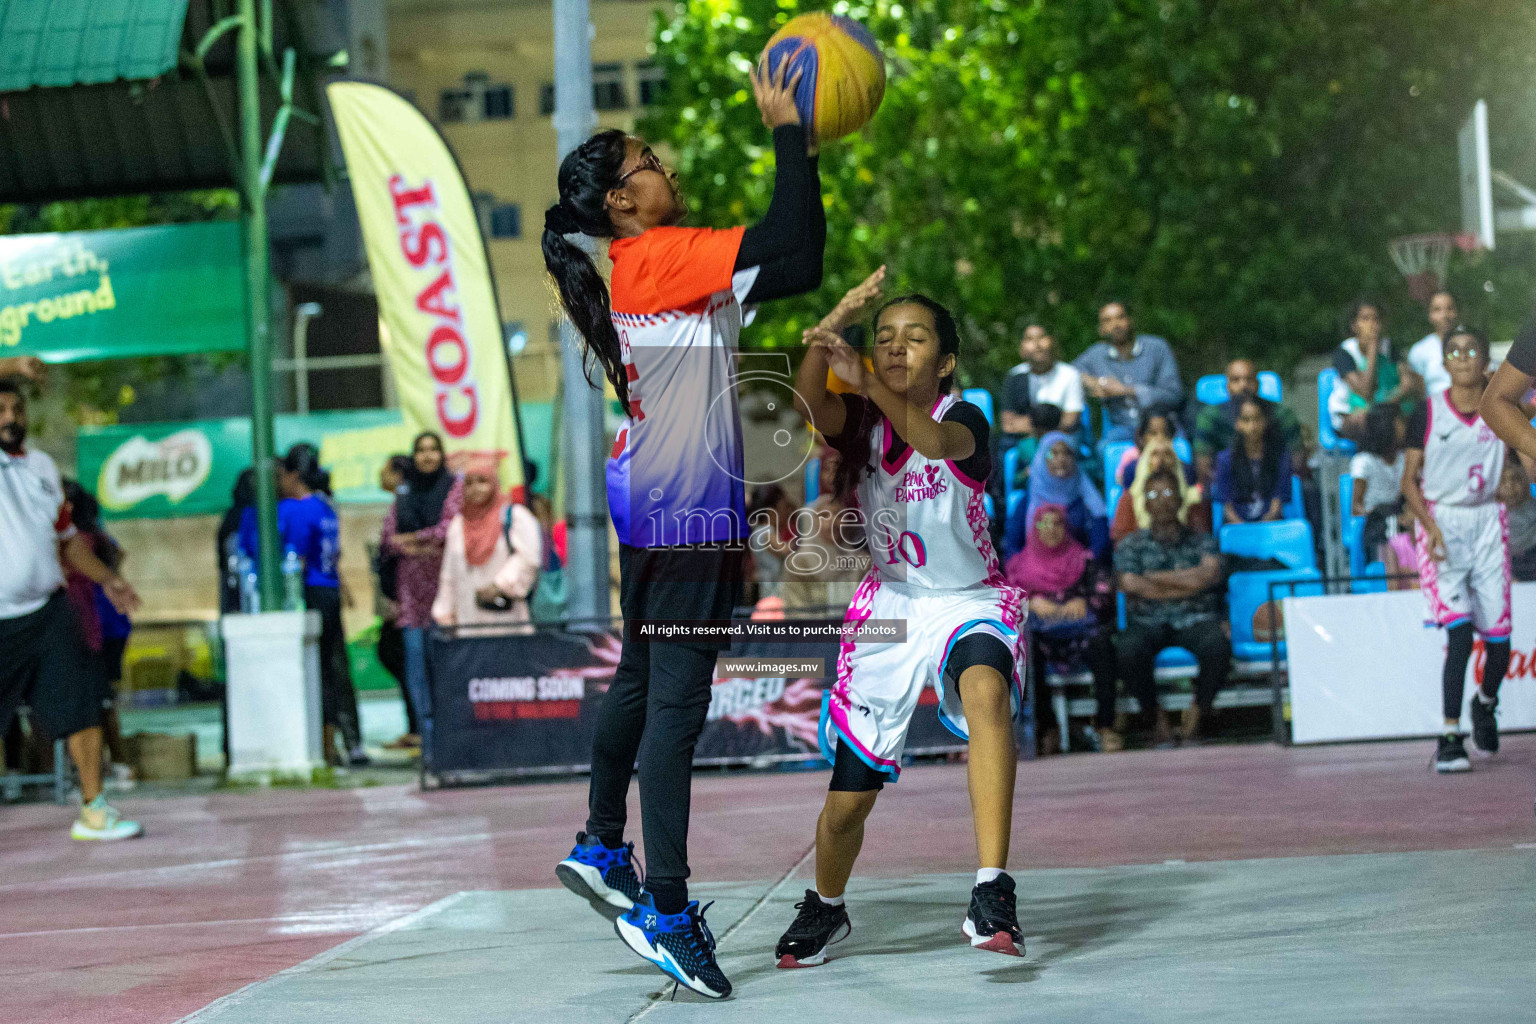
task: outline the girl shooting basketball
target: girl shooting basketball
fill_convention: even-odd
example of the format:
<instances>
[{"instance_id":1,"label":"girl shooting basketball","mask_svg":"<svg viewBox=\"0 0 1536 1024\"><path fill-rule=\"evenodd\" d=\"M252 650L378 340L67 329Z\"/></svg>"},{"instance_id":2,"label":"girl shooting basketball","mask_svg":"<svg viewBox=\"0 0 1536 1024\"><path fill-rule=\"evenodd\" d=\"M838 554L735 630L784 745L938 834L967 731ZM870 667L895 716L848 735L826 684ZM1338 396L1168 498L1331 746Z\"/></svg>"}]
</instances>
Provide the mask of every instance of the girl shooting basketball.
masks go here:
<instances>
[{"instance_id":1,"label":"girl shooting basketball","mask_svg":"<svg viewBox=\"0 0 1536 1024\"><path fill-rule=\"evenodd\" d=\"M764 219L751 227L720 230L679 227L688 210L674 178L642 140L615 130L597 133L567 156L558 171L559 200L546 214L542 251L566 311L627 412L607 466L608 505L620 542L621 608L626 627L621 658L595 728L587 826L556 874L566 886L617 918L614 929L633 950L684 984L707 997L724 998L732 988L715 960L714 942L698 903L687 899L691 759L710 704L716 645L641 640L636 624L658 618L728 622L741 594L742 541L747 535L740 424L733 384L735 354L746 305L813 290L820 285L826 231L816 164L794 103L798 74L786 75L786 61L774 76L761 72L752 79L758 106L773 135L776 163L774 196ZM644 845L650 870L642 891L625 838L627 789L638 754ZM566 239L575 234L610 239L611 293L586 253Z\"/></svg>"},{"instance_id":2,"label":"girl shooting basketball","mask_svg":"<svg viewBox=\"0 0 1536 1024\"><path fill-rule=\"evenodd\" d=\"M1497 693L1510 661L1511 604L1507 512L1496 496L1506 456L1505 444L1481 418L1478 408L1486 385L1489 356L1487 340L1478 332L1458 326L1444 340L1444 364L1452 382L1449 388L1433 396L1409 423L1402 481L1405 504L1415 519L1421 586L1434 621L1447 632L1447 652L1442 679L1444 729L1436 747L1435 770L1444 773L1469 771L1471 767L1460 731L1465 679L1476 632L1484 637L1486 656L1482 681L1470 702L1474 746L1488 754L1498 751Z\"/></svg>"},{"instance_id":3,"label":"girl shooting basketball","mask_svg":"<svg viewBox=\"0 0 1536 1024\"><path fill-rule=\"evenodd\" d=\"M845 632L833 687L824 698L821 725L822 750L834 764L830 790L817 825L816 880L774 953L781 968L824 963L827 946L852 931L843 895L861 846L864 824L884 783L898 780L906 731L925 685L938 689L940 721L970 744L968 775L980 866L962 930L976 948L1022 956L1013 880L1006 873L1016 761L1012 716L1020 706L1024 659L1023 592L1005 584L989 535L983 492L990 467L987 421L980 409L949 395L960 341L949 311L921 294L891 300L875 316L872 372L836 333L879 288L883 267L805 337L811 346L797 378L797 408L843 457L836 489L858 497L873 562L845 616L845 631L869 619L905 621L905 642L857 643ZM834 395L826 387L828 366L858 393Z\"/></svg>"}]
</instances>

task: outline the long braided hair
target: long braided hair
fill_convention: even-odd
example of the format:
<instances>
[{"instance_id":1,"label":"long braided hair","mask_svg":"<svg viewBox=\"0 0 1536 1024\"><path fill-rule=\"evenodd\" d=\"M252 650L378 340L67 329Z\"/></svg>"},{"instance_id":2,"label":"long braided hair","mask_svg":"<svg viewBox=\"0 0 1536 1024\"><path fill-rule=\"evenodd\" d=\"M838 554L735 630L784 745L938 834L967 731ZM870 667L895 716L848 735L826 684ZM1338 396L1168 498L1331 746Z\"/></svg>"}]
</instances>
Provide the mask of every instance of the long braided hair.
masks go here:
<instances>
[{"instance_id":1,"label":"long braided hair","mask_svg":"<svg viewBox=\"0 0 1536 1024\"><path fill-rule=\"evenodd\" d=\"M559 200L546 211L541 245L546 267L558 290L563 307L584 341L584 370L589 383L596 385L592 372L594 362L599 363L625 410L630 404L619 336L612 322L609 290L589 255L565 237L580 234L596 238L612 238L615 232L605 203L608 192L620 186L620 173L626 154L627 134L615 128L594 134L565 157L557 173Z\"/></svg>"},{"instance_id":2,"label":"long braided hair","mask_svg":"<svg viewBox=\"0 0 1536 1024\"><path fill-rule=\"evenodd\" d=\"M850 500L868 469L872 454L871 433L883 414L872 401L859 404L862 414L859 422L845 424L842 436L847 439L844 445L843 456L834 476L834 492L844 501ZM941 356L946 354L958 356L960 344L958 329L954 318L947 308L926 295L915 293L891 299L881 306L874 318L875 330L870 332L871 338L877 333L880 320L886 311L897 306L913 304L921 306L929 311L933 319ZM939 380L939 391L941 395L949 392L953 384L953 372Z\"/></svg>"}]
</instances>

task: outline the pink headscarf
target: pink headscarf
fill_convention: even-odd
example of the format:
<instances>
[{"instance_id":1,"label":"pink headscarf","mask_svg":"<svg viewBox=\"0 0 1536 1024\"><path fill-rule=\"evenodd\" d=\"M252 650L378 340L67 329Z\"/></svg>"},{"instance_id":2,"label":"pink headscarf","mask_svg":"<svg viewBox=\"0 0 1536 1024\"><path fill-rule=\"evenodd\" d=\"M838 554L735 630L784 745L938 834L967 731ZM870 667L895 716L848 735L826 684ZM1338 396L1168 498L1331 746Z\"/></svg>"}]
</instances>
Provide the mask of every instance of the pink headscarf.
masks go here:
<instances>
[{"instance_id":1,"label":"pink headscarf","mask_svg":"<svg viewBox=\"0 0 1536 1024\"><path fill-rule=\"evenodd\" d=\"M1041 538L1038 526L1040 516L1052 511L1066 523L1067 510L1059 504L1043 504L1036 509L1031 519L1025 547L1007 562L1006 576L1009 583L1022 588L1031 594L1046 594L1064 591L1078 583L1092 554L1065 530L1062 542L1054 548L1047 547Z\"/></svg>"}]
</instances>

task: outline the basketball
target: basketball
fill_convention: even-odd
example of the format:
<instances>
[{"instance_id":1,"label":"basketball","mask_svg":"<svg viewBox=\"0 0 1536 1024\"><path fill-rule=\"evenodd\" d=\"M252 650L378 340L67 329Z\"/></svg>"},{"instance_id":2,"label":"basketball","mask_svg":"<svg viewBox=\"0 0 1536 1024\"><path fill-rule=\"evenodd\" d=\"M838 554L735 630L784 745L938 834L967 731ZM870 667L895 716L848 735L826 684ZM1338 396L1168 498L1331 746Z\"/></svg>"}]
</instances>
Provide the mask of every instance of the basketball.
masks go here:
<instances>
[{"instance_id":1,"label":"basketball","mask_svg":"<svg viewBox=\"0 0 1536 1024\"><path fill-rule=\"evenodd\" d=\"M823 142L841 138L862 128L871 119L883 98L885 79L884 57L870 32L851 18L812 12L792 18L769 41L761 58L770 73L776 73L782 61L790 61L786 78L799 69L801 77L796 89L796 102L802 124L814 129L817 139Z\"/></svg>"}]
</instances>

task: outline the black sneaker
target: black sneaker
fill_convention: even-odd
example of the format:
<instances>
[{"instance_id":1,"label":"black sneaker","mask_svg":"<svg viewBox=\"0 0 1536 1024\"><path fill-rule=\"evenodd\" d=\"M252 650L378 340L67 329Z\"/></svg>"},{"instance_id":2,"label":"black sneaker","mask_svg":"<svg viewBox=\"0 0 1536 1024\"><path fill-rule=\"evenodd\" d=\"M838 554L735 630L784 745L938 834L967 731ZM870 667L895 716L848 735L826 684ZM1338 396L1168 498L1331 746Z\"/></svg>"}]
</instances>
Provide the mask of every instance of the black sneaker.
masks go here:
<instances>
[{"instance_id":1,"label":"black sneaker","mask_svg":"<svg viewBox=\"0 0 1536 1024\"><path fill-rule=\"evenodd\" d=\"M1499 748L1499 736L1496 715L1497 701L1486 705L1478 694L1474 694L1471 703L1471 712L1472 738L1474 746L1481 753L1491 755L1497 753Z\"/></svg>"},{"instance_id":2,"label":"black sneaker","mask_svg":"<svg viewBox=\"0 0 1536 1024\"><path fill-rule=\"evenodd\" d=\"M815 890L806 890L804 900L794 905L799 913L777 944L775 955L778 967L788 969L815 966L825 963L827 947L847 937L851 932L851 922L844 905L830 905L823 902Z\"/></svg>"},{"instance_id":3,"label":"black sneaker","mask_svg":"<svg viewBox=\"0 0 1536 1024\"><path fill-rule=\"evenodd\" d=\"M975 885L972 891L968 914L961 928L973 947L1019 957L1024 955L1022 932L1018 924L1014 880L1005 873L991 882Z\"/></svg>"},{"instance_id":4,"label":"black sneaker","mask_svg":"<svg viewBox=\"0 0 1536 1024\"><path fill-rule=\"evenodd\" d=\"M722 999L730 995L732 988L715 959L716 942L703 917L709 906L701 907L697 901L690 901L682 914L666 915L656 910L650 894L642 892L629 910L614 922L615 931L632 950L690 989L709 998Z\"/></svg>"},{"instance_id":5,"label":"black sneaker","mask_svg":"<svg viewBox=\"0 0 1536 1024\"><path fill-rule=\"evenodd\" d=\"M1439 738L1434 764L1436 771L1440 773L1455 773L1471 771L1471 765L1461 736L1456 733L1447 733Z\"/></svg>"},{"instance_id":6,"label":"black sneaker","mask_svg":"<svg viewBox=\"0 0 1536 1024\"><path fill-rule=\"evenodd\" d=\"M614 849L604 846L598 839L583 832L578 834L577 843L569 856L558 864L555 870L558 880L570 890L585 899L606 918L612 920L632 907L643 886L636 868L632 842Z\"/></svg>"}]
</instances>

